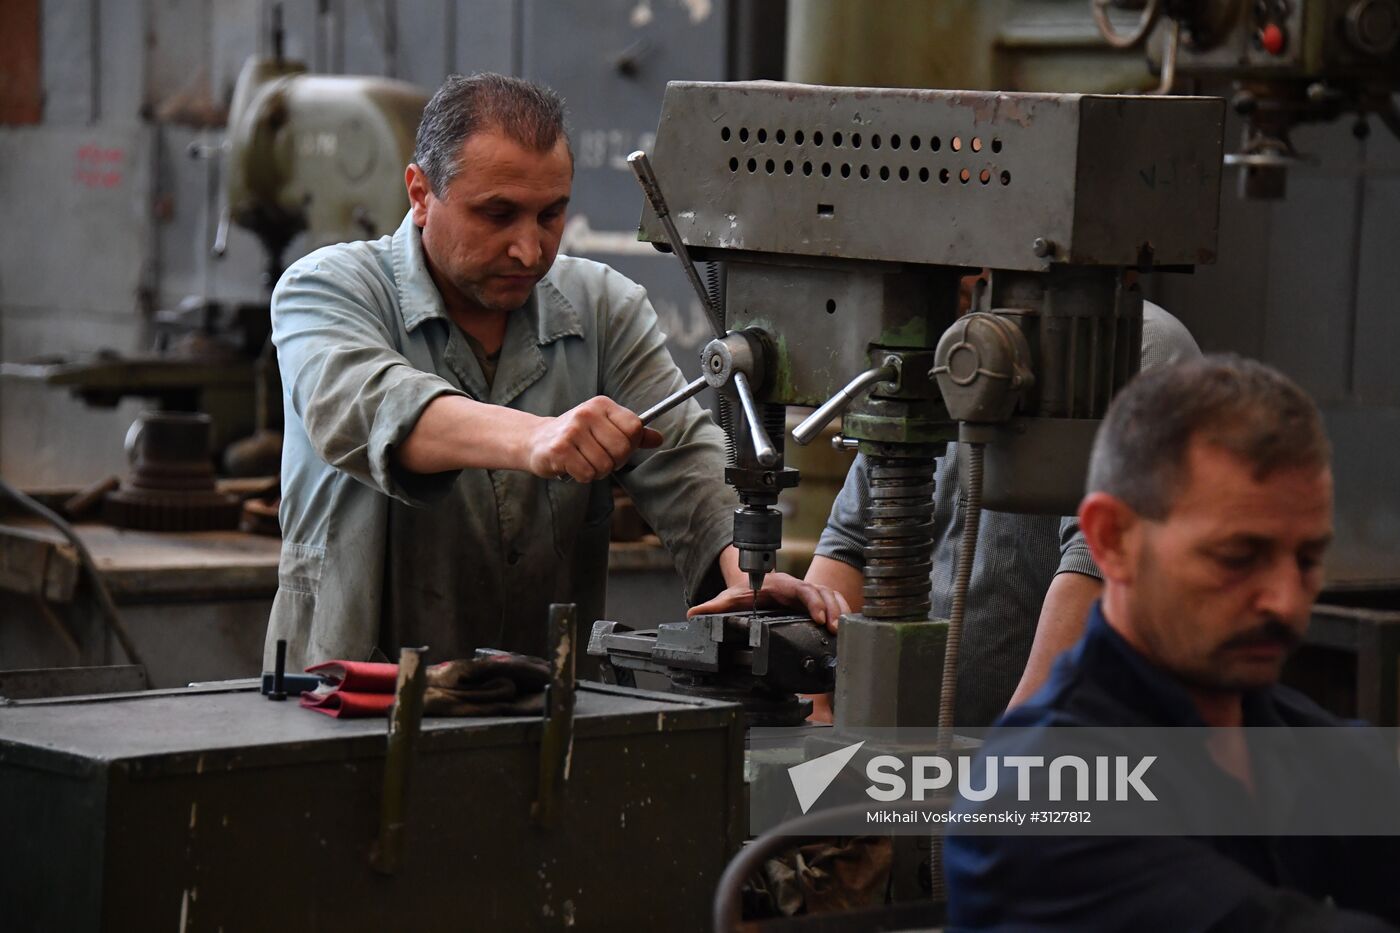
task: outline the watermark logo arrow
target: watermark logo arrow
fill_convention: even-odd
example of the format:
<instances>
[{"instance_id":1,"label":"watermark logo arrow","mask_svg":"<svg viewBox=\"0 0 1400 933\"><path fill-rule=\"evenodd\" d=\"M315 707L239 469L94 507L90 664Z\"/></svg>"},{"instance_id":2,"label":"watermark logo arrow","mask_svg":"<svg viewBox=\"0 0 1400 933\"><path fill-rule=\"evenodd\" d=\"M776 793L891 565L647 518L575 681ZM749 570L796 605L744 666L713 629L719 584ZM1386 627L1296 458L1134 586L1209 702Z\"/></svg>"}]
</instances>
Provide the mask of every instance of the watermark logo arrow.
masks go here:
<instances>
[{"instance_id":1,"label":"watermark logo arrow","mask_svg":"<svg viewBox=\"0 0 1400 933\"><path fill-rule=\"evenodd\" d=\"M807 813L865 742L861 741L787 769L803 815Z\"/></svg>"}]
</instances>

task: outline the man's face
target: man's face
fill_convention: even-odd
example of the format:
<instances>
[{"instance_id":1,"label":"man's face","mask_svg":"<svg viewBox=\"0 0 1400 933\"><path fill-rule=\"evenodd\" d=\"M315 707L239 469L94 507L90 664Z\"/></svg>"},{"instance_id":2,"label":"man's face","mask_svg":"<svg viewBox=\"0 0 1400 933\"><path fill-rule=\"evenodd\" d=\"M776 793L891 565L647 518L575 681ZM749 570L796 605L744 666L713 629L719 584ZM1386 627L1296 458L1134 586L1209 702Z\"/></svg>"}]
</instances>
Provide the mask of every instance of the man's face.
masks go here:
<instances>
[{"instance_id":1,"label":"man's face","mask_svg":"<svg viewBox=\"0 0 1400 933\"><path fill-rule=\"evenodd\" d=\"M1127 593L1135 639L1152 659L1198 689L1234 691L1275 683L1289 651L1304 634L1312 605L1323 584L1321 560L1332 535L1332 478L1327 467L1287 468L1257 480L1250 466L1223 449L1196 440L1188 450L1186 480L1164 521L1138 520L1128 536L1133 574Z\"/></svg>"},{"instance_id":2,"label":"man's face","mask_svg":"<svg viewBox=\"0 0 1400 933\"><path fill-rule=\"evenodd\" d=\"M407 180L414 221L420 226L429 266L451 310L510 312L522 306L557 255L572 183L572 160L562 135L550 151L537 152L520 145L496 129L486 129L467 138L460 155L460 170L438 199L416 165L408 167Z\"/></svg>"}]
</instances>

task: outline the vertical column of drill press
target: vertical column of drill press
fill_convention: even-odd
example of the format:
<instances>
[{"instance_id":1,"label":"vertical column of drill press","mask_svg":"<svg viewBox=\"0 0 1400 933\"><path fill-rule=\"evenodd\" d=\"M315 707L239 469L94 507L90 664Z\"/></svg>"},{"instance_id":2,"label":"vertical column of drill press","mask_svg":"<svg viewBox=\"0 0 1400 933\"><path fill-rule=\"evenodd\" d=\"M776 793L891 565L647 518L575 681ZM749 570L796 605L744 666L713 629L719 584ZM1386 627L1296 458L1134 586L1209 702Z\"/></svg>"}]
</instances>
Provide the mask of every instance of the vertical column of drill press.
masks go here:
<instances>
[{"instance_id":1,"label":"vertical column of drill press","mask_svg":"<svg viewBox=\"0 0 1400 933\"><path fill-rule=\"evenodd\" d=\"M932 458L869 457L870 498L863 573L864 615L870 619L927 619L931 608L929 581L931 566L934 479Z\"/></svg>"}]
</instances>

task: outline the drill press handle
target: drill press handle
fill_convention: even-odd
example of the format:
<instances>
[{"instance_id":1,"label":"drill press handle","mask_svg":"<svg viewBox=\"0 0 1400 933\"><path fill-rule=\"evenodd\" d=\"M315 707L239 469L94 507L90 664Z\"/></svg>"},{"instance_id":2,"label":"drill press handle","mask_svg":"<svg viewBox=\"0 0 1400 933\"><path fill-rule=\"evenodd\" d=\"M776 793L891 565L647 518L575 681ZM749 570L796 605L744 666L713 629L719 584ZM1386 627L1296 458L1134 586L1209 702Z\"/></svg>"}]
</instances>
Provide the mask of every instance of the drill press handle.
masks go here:
<instances>
[{"instance_id":1,"label":"drill press handle","mask_svg":"<svg viewBox=\"0 0 1400 933\"><path fill-rule=\"evenodd\" d=\"M825 426L834 418L845 411L862 393L880 383L895 381L899 377L900 358L891 354L882 361L881 365L861 373L824 403L792 431L792 437L800 445L805 446L817 437Z\"/></svg>"}]
</instances>

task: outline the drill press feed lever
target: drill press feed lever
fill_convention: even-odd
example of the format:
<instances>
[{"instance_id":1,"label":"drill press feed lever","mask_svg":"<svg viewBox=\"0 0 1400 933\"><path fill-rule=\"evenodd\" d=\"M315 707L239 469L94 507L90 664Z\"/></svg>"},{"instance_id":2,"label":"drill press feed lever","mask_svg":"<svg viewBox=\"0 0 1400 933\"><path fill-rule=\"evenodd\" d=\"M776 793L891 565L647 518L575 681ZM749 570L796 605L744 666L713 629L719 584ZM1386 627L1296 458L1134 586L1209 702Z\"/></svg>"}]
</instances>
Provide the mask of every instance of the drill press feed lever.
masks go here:
<instances>
[{"instance_id":1,"label":"drill press feed lever","mask_svg":"<svg viewBox=\"0 0 1400 933\"><path fill-rule=\"evenodd\" d=\"M701 378L724 397L737 397L746 431L732 424L726 426L735 453L733 465L726 471L726 481L735 487L742 505L735 513L733 543L738 552L740 569L746 572L753 595L755 612L764 576L776 567L776 551L781 545L781 514L772 508L779 490L798 483L798 471L782 467L783 408L759 404L754 389L765 390L765 339L761 330L726 332L724 311L700 280L684 241L678 232L658 180L645 152L638 150L627 158L651 208L665 229L669 245L697 295L716 336L701 352ZM643 420L699 392L698 379L645 414Z\"/></svg>"}]
</instances>

